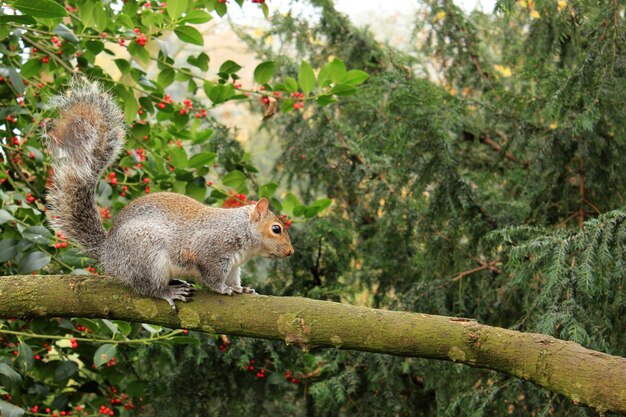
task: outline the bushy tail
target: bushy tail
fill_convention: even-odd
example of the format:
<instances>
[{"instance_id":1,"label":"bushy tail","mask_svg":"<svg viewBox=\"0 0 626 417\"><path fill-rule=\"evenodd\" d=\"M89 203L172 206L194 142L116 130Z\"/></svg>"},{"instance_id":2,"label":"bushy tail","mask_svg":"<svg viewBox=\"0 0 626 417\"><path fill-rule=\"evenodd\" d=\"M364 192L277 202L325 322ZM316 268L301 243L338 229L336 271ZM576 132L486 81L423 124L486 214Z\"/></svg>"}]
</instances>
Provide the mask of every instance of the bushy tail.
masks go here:
<instances>
[{"instance_id":1,"label":"bushy tail","mask_svg":"<svg viewBox=\"0 0 626 417\"><path fill-rule=\"evenodd\" d=\"M58 110L60 117L47 127L46 134L52 161L53 175L47 198L51 211L53 225L70 239L80 244L88 256L99 259L101 246L106 237L106 232L102 224L96 202L95 193L98 180L104 171L114 162L124 144L125 126L122 113L110 95L102 90L98 84L81 81L73 81L65 95L53 97L47 107Z\"/></svg>"}]
</instances>

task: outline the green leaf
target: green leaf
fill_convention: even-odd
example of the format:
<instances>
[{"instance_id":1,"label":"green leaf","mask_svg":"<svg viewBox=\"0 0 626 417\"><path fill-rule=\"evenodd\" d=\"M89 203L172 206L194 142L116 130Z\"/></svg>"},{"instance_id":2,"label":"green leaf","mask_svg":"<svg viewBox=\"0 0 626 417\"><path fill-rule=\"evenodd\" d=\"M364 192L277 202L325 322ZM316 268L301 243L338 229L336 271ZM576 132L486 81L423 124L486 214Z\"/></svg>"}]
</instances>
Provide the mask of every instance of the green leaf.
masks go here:
<instances>
[{"instance_id":1,"label":"green leaf","mask_svg":"<svg viewBox=\"0 0 626 417\"><path fill-rule=\"evenodd\" d=\"M189 168L198 168L208 166L212 164L216 157L216 154L211 152L205 152L198 154L189 159Z\"/></svg>"},{"instance_id":2,"label":"green leaf","mask_svg":"<svg viewBox=\"0 0 626 417\"><path fill-rule=\"evenodd\" d=\"M186 152L183 147L176 147L169 152L170 158L171 156L170 162L172 166L176 169L182 169L187 167L189 162Z\"/></svg>"},{"instance_id":3,"label":"green leaf","mask_svg":"<svg viewBox=\"0 0 626 417\"><path fill-rule=\"evenodd\" d=\"M341 82L346 75L346 68L344 62L338 59L334 59L331 63L327 64L329 74L328 74L330 78L333 83L337 83Z\"/></svg>"},{"instance_id":4,"label":"green leaf","mask_svg":"<svg viewBox=\"0 0 626 417\"><path fill-rule=\"evenodd\" d=\"M264 84L268 82L275 73L276 65L273 61L268 61L260 64L255 68L254 73L254 77L255 81L259 84Z\"/></svg>"},{"instance_id":5,"label":"green leaf","mask_svg":"<svg viewBox=\"0 0 626 417\"><path fill-rule=\"evenodd\" d=\"M50 0L18 0L11 5L24 14L42 18L61 18L67 16L67 10L60 4Z\"/></svg>"},{"instance_id":6,"label":"green leaf","mask_svg":"<svg viewBox=\"0 0 626 417\"><path fill-rule=\"evenodd\" d=\"M191 56L187 57L187 62L192 65L197 67L203 71L208 71L209 57L206 53L202 52L197 57Z\"/></svg>"},{"instance_id":7,"label":"green leaf","mask_svg":"<svg viewBox=\"0 0 626 417\"><path fill-rule=\"evenodd\" d=\"M40 251L36 251L28 254L20 261L18 269L20 273L26 274L37 271L44 267L50 262L51 258L48 254Z\"/></svg>"},{"instance_id":8,"label":"green leaf","mask_svg":"<svg viewBox=\"0 0 626 417\"><path fill-rule=\"evenodd\" d=\"M30 346L26 343L23 342L18 345L18 354L16 360L20 368L25 372L29 372L33 369L34 363L34 355L32 350Z\"/></svg>"},{"instance_id":9,"label":"green leaf","mask_svg":"<svg viewBox=\"0 0 626 417\"><path fill-rule=\"evenodd\" d=\"M187 12L185 16L182 21L187 23L198 24L205 23L211 20L212 16L207 12L203 10L192 10Z\"/></svg>"},{"instance_id":10,"label":"green leaf","mask_svg":"<svg viewBox=\"0 0 626 417\"><path fill-rule=\"evenodd\" d=\"M3 400L0 400L0 415L3 417L21 417L25 414L25 410L21 408L7 402Z\"/></svg>"},{"instance_id":11,"label":"green leaf","mask_svg":"<svg viewBox=\"0 0 626 417\"><path fill-rule=\"evenodd\" d=\"M149 63L151 59L150 54L145 47L138 45L135 41L129 44L127 49L131 56L136 59L142 63L147 64Z\"/></svg>"},{"instance_id":12,"label":"green leaf","mask_svg":"<svg viewBox=\"0 0 626 417\"><path fill-rule=\"evenodd\" d=\"M15 219L9 212L4 209L0 209L0 224L3 224L10 221L14 221Z\"/></svg>"},{"instance_id":13,"label":"green leaf","mask_svg":"<svg viewBox=\"0 0 626 417\"><path fill-rule=\"evenodd\" d=\"M312 68L310 64L304 61L303 61L300 66L298 74L298 82L302 90L306 94L308 94L314 90L316 80L315 79L315 75Z\"/></svg>"},{"instance_id":14,"label":"green leaf","mask_svg":"<svg viewBox=\"0 0 626 417\"><path fill-rule=\"evenodd\" d=\"M25 15L3 15L1 16L0 17L0 23L7 23L11 22L23 24L27 25L36 24L36 20L31 16Z\"/></svg>"},{"instance_id":15,"label":"green leaf","mask_svg":"<svg viewBox=\"0 0 626 417\"><path fill-rule=\"evenodd\" d=\"M51 244L53 235L46 227L42 226L30 226L22 232L22 236L26 239L34 243L46 245Z\"/></svg>"},{"instance_id":16,"label":"green leaf","mask_svg":"<svg viewBox=\"0 0 626 417\"><path fill-rule=\"evenodd\" d=\"M357 92L357 91L356 87L346 84L336 84L329 92L329 94L334 94L340 96L345 96L353 94Z\"/></svg>"},{"instance_id":17,"label":"green leaf","mask_svg":"<svg viewBox=\"0 0 626 417\"><path fill-rule=\"evenodd\" d=\"M320 106L324 106L337 102L337 99L332 95L320 95L316 100L316 101Z\"/></svg>"},{"instance_id":18,"label":"green leaf","mask_svg":"<svg viewBox=\"0 0 626 417\"><path fill-rule=\"evenodd\" d=\"M223 177L221 181L226 186L237 189L244 184L247 179L244 173L238 170L233 170Z\"/></svg>"},{"instance_id":19,"label":"green leaf","mask_svg":"<svg viewBox=\"0 0 626 417\"><path fill-rule=\"evenodd\" d=\"M130 63L127 60L123 59L116 59L114 61L116 65L122 74L125 74L131 71L131 67Z\"/></svg>"},{"instance_id":20,"label":"green leaf","mask_svg":"<svg viewBox=\"0 0 626 417\"><path fill-rule=\"evenodd\" d=\"M196 346L200 345L200 340L196 338L189 336L175 336L169 339L172 343L179 344L196 345Z\"/></svg>"},{"instance_id":21,"label":"green leaf","mask_svg":"<svg viewBox=\"0 0 626 417\"><path fill-rule=\"evenodd\" d=\"M366 72L359 70L351 70L346 73L345 77L341 81L341 83L344 84L355 86L359 85L366 81L369 76Z\"/></svg>"},{"instance_id":22,"label":"green leaf","mask_svg":"<svg viewBox=\"0 0 626 417\"><path fill-rule=\"evenodd\" d=\"M34 147L30 146L27 146L28 151L34 155L35 161L40 162L42 162L44 157L42 151Z\"/></svg>"},{"instance_id":23,"label":"green leaf","mask_svg":"<svg viewBox=\"0 0 626 417\"><path fill-rule=\"evenodd\" d=\"M297 82L294 78L290 77L286 77L284 81L284 84L287 89L287 91L291 93L299 91L298 90L298 86Z\"/></svg>"},{"instance_id":24,"label":"green leaf","mask_svg":"<svg viewBox=\"0 0 626 417\"><path fill-rule=\"evenodd\" d=\"M293 110L293 108L294 100L288 99L284 100L283 100L281 104L281 112L286 113Z\"/></svg>"},{"instance_id":25,"label":"green leaf","mask_svg":"<svg viewBox=\"0 0 626 417\"><path fill-rule=\"evenodd\" d=\"M173 83L175 79L175 75L176 75L174 70L170 68L167 68L160 72L158 76L157 81L161 87L165 88L167 87Z\"/></svg>"},{"instance_id":26,"label":"green leaf","mask_svg":"<svg viewBox=\"0 0 626 417\"><path fill-rule=\"evenodd\" d=\"M235 62L231 60L226 60L220 67L219 71L220 73L231 74L238 72L242 67L238 64Z\"/></svg>"},{"instance_id":27,"label":"green leaf","mask_svg":"<svg viewBox=\"0 0 626 417\"><path fill-rule=\"evenodd\" d=\"M22 379L21 375L12 368L12 367L5 363L0 363L0 375L4 375L8 381L9 387L21 383Z\"/></svg>"},{"instance_id":28,"label":"green leaf","mask_svg":"<svg viewBox=\"0 0 626 417\"><path fill-rule=\"evenodd\" d=\"M143 328L153 334L159 333L163 327L155 325L151 325L144 323L141 324L142 328Z\"/></svg>"},{"instance_id":29,"label":"green leaf","mask_svg":"<svg viewBox=\"0 0 626 417\"><path fill-rule=\"evenodd\" d=\"M10 67L12 68L9 68L9 77L11 81L12 86L16 91L19 94L24 94L25 90L24 80L14 67Z\"/></svg>"},{"instance_id":30,"label":"green leaf","mask_svg":"<svg viewBox=\"0 0 626 417\"><path fill-rule=\"evenodd\" d=\"M139 107L136 99L132 91L127 91L123 97L124 107L124 114L126 123L130 124L134 121L137 116L138 109Z\"/></svg>"},{"instance_id":31,"label":"green leaf","mask_svg":"<svg viewBox=\"0 0 626 417\"><path fill-rule=\"evenodd\" d=\"M88 2L83 3L81 7L78 8L78 13L80 18L82 22L85 26L93 28L99 31L104 31L108 23L108 19L101 2Z\"/></svg>"},{"instance_id":32,"label":"green leaf","mask_svg":"<svg viewBox=\"0 0 626 417\"><path fill-rule=\"evenodd\" d=\"M33 58L29 60L20 68L21 74L24 78L30 78L41 72L42 67L42 63L40 59Z\"/></svg>"},{"instance_id":33,"label":"green leaf","mask_svg":"<svg viewBox=\"0 0 626 417\"><path fill-rule=\"evenodd\" d=\"M179 26L174 29L175 33L180 40L184 42L202 46L204 45L204 40L201 34L198 30L193 27L189 26Z\"/></svg>"},{"instance_id":34,"label":"green leaf","mask_svg":"<svg viewBox=\"0 0 626 417\"><path fill-rule=\"evenodd\" d=\"M235 90L232 84L223 85L225 84L215 84L210 90L208 96L211 101L215 105L219 104L227 100L235 95Z\"/></svg>"},{"instance_id":35,"label":"green leaf","mask_svg":"<svg viewBox=\"0 0 626 417\"><path fill-rule=\"evenodd\" d=\"M73 361L64 361L60 362L55 371L55 380L58 382L63 381L68 379L77 372L79 368L77 363Z\"/></svg>"},{"instance_id":36,"label":"green leaf","mask_svg":"<svg viewBox=\"0 0 626 417\"><path fill-rule=\"evenodd\" d=\"M102 321L112 333L114 336L117 332L118 333L119 330L116 324L107 319L102 319Z\"/></svg>"},{"instance_id":37,"label":"green leaf","mask_svg":"<svg viewBox=\"0 0 626 417\"><path fill-rule=\"evenodd\" d=\"M269 183L260 187L259 192L259 197L264 198L269 198L273 196L277 188L277 184L275 183Z\"/></svg>"},{"instance_id":38,"label":"green leaf","mask_svg":"<svg viewBox=\"0 0 626 417\"><path fill-rule=\"evenodd\" d=\"M70 28L61 23L55 27L54 32L67 41L73 43L78 43L79 39Z\"/></svg>"},{"instance_id":39,"label":"green leaf","mask_svg":"<svg viewBox=\"0 0 626 417\"><path fill-rule=\"evenodd\" d=\"M191 197L200 202L204 201L206 197L207 189L206 184L204 178L201 178L201 182L193 181L187 183L185 190L185 194Z\"/></svg>"},{"instance_id":40,"label":"green leaf","mask_svg":"<svg viewBox=\"0 0 626 417\"><path fill-rule=\"evenodd\" d=\"M1 241L0 242L0 263L8 261L14 258L17 254L17 248L18 240L14 239L6 239Z\"/></svg>"},{"instance_id":41,"label":"green leaf","mask_svg":"<svg viewBox=\"0 0 626 417\"><path fill-rule=\"evenodd\" d=\"M283 209L284 212L291 216L293 215L293 212L295 208L301 204L299 200L296 196L291 193L289 193L283 201L282 203Z\"/></svg>"},{"instance_id":42,"label":"green leaf","mask_svg":"<svg viewBox=\"0 0 626 417\"><path fill-rule=\"evenodd\" d=\"M166 8L168 14L172 20L176 20L187 10L188 4L188 0L176 0L174 1L168 1Z\"/></svg>"},{"instance_id":43,"label":"green leaf","mask_svg":"<svg viewBox=\"0 0 626 417\"><path fill-rule=\"evenodd\" d=\"M316 201L312 204L304 209L304 215L307 219L313 217L328 207L332 202L332 200L327 198L321 199Z\"/></svg>"},{"instance_id":44,"label":"green leaf","mask_svg":"<svg viewBox=\"0 0 626 417\"><path fill-rule=\"evenodd\" d=\"M227 12L227 7L226 3L218 2L215 6L215 10L217 14L221 17L223 17Z\"/></svg>"},{"instance_id":45,"label":"green leaf","mask_svg":"<svg viewBox=\"0 0 626 417\"><path fill-rule=\"evenodd\" d=\"M98 40L90 40L85 43L86 48L92 53L95 55L97 55L105 49L105 46L103 42Z\"/></svg>"},{"instance_id":46,"label":"green leaf","mask_svg":"<svg viewBox=\"0 0 626 417\"><path fill-rule=\"evenodd\" d=\"M132 327L130 323L124 321L116 320L112 322L117 326L117 327L122 334L127 337L131 332L132 331Z\"/></svg>"},{"instance_id":47,"label":"green leaf","mask_svg":"<svg viewBox=\"0 0 626 417\"><path fill-rule=\"evenodd\" d=\"M96 368L110 361L115 355L117 350L115 345L111 344L104 344L98 348L94 354L94 363Z\"/></svg>"}]
</instances>

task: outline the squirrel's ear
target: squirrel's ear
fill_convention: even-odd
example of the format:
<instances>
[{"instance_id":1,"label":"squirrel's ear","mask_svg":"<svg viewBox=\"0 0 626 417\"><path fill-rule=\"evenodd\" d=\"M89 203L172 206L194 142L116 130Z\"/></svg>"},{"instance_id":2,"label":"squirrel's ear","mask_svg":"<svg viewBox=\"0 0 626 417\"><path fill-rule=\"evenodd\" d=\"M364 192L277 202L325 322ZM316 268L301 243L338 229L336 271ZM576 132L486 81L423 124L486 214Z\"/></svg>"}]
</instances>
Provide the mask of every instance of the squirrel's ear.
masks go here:
<instances>
[{"instance_id":1,"label":"squirrel's ear","mask_svg":"<svg viewBox=\"0 0 626 417\"><path fill-rule=\"evenodd\" d=\"M252 214L253 218L257 221L259 220L268 212L269 208L269 203L267 199L266 198L262 198L257 202Z\"/></svg>"}]
</instances>

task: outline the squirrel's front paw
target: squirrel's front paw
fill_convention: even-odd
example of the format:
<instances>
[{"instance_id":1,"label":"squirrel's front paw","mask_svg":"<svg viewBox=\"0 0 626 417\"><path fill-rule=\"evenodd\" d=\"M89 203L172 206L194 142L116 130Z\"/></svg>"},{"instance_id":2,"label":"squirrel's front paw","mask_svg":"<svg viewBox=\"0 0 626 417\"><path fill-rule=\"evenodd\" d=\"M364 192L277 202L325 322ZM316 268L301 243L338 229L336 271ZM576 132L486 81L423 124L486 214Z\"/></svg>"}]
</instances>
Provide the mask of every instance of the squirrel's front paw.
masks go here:
<instances>
[{"instance_id":1,"label":"squirrel's front paw","mask_svg":"<svg viewBox=\"0 0 626 417\"><path fill-rule=\"evenodd\" d=\"M235 292L235 293L244 294L256 294L256 291L253 289L249 287L232 287Z\"/></svg>"},{"instance_id":2,"label":"squirrel's front paw","mask_svg":"<svg viewBox=\"0 0 626 417\"><path fill-rule=\"evenodd\" d=\"M235 289L224 284L220 285L222 286L217 286L210 289L219 294L226 295L233 295L237 292L236 291Z\"/></svg>"}]
</instances>

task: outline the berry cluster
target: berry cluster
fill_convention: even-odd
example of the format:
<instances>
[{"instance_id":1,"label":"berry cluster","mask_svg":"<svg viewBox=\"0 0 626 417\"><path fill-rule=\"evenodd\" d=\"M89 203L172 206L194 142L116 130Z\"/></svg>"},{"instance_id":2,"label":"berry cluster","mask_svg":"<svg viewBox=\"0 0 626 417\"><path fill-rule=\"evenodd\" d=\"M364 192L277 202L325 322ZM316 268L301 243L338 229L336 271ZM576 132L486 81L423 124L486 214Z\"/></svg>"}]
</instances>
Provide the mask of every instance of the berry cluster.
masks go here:
<instances>
[{"instance_id":1,"label":"berry cluster","mask_svg":"<svg viewBox=\"0 0 626 417\"><path fill-rule=\"evenodd\" d=\"M100 215L103 220L110 219L111 219L111 215L110 210L108 207L103 207L101 208L100 209Z\"/></svg>"},{"instance_id":2,"label":"berry cluster","mask_svg":"<svg viewBox=\"0 0 626 417\"><path fill-rule=\"evenodd\" d=\"M61 417L70 416L75 415L72 409L60 411L53 411L49 408L45 408L44 410L41 410L41 406L35 405L28 410L32 413L38 413L41 411L45 411L45 414L49 414L52 417L56 417L63 416ZM80 405L76 406L74 410L78 412L77 414L84 410L84 406ZM88 411L84 411L84 415L89 415Z\"/></svg>"},{"instance_id":3,"label":"berry cluster","mask_svg":"<svg viewBox=\"0 0 626 417\"><path fill-rule=\"evenodd\" d=\"M101 405L98 411L99 414L114 416L115 415L114 411L110 409L110 408L103 405Z\"/></svg>"},{"instance_id":4,"label":"berry cluster","mask_svg":"<svg viewBox=\"0 0 626 417\"><path fill-rule=\"evenodd\" d=\"M284 214L282 214L278 217L282 220L285 227L285 229L290 229L288 228L292 225L292 221L286 217L288 216Z\"/></svg>"},{"instance_id":5,"label":"berry cluster","mask_svg":"<svg viewBox=\"0 0 626 417\"><path fill-rule=\"evenodd\" d=\"M285 373L285 378L290 382L297 384L301 383L301 380L294 377L291 371L290 370L286 370Z\"/></svg>"},{"instance_id":6,"label":"berry cluster","mask_svg":"<svg viewBox=\"0 0 626 417\"><path fill-rule=\"evenodd\" d=\"M148 39L146 34L142 33L141 32L139 28L134 28L133 30L137 35L136 39L135 37L135 42L139 45L143 47L145 47L146 44ZM123 45L123 42L120 41L120 44Z\"/></svg>"},{"instance_id":7,"label":"berry cluster","mask_svg":"<svg viewBox=\"0 0 626 417\"><path fill-rule=\"evenodd\" d=\"M251 200L248 200L246 194L239 194L233 193L223 202L222 207L225 208L232 208L239 207L250 204L255 202Z\"/></svg>"},{"instance_id":8,"label":"berry cluster","mask_svg":"<svg viewBox=\"0 0 626 417\"><path fill-rule=\"evenodd\" d=\"M304 93L295 92L290 94L290 98L293 98L297 100L293 103L293 107L296 111L297 110L304 108L304 103L303 101L305 96Z\"/></svg>"},{"instance_id":9,"label":"berry cluster","mask_svg":"<svg viewBox=\"0 0 626 417\"><path fill-rule=\"evenodd\" d=\"M75 338L71 337L73 338L70 338L71 347L74 349L76 349L78 346L78 344Z\"/></svg>"}]
</instances>

